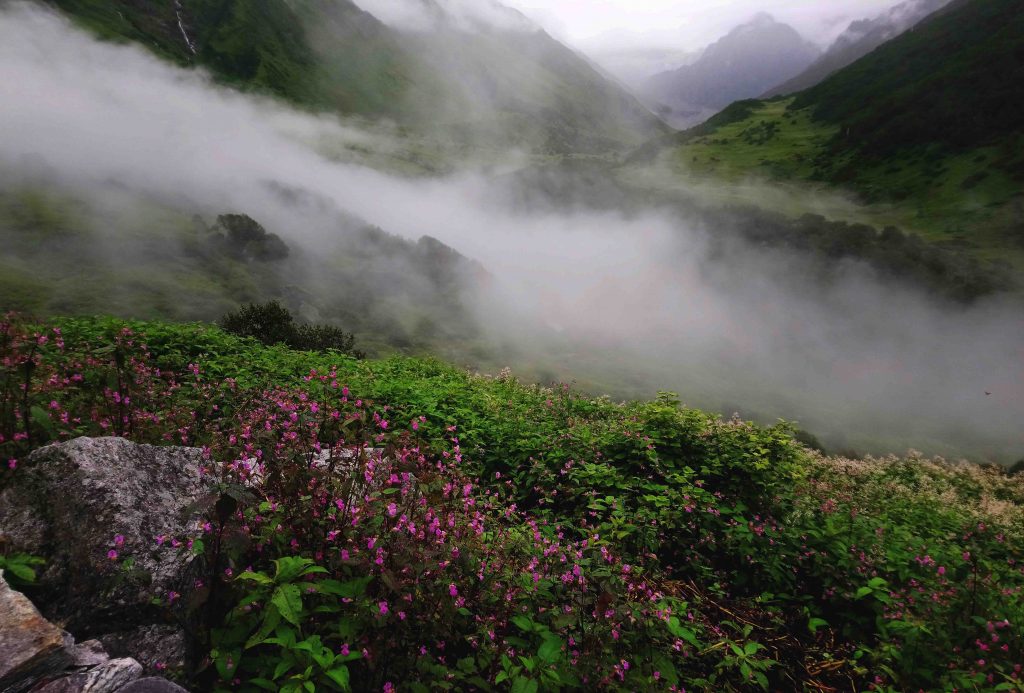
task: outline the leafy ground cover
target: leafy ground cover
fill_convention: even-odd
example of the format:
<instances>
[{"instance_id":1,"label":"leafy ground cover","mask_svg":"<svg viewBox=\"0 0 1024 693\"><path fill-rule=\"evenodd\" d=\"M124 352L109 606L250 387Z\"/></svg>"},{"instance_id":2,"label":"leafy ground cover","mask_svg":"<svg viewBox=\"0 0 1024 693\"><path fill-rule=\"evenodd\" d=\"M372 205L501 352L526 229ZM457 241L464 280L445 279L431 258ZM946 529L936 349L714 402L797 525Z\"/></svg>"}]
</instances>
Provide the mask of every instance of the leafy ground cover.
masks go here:
<instances>
[{"instance_id":1,"label":"leafy ground cover","mask_svg":"<svg viewBox=\"0 0 1024 693\"><path fill-rule=\"evenodd\" d=\"M0 326L0 486L23 471L29 451L50 441L82 435L120 435L145 443L201 445L207 452L210 487L208 518L191 536L154 538L154 545L195 555L206 572L189 594L159 595L171 615L189 625L204 653L189 676L196 688L222 690L879 690L1020 690L1024 592L1024 477L938 459L832 459L803 450L784 423L768 429L683 408L668 392L652 402L624 403L520 383L506 371L496 377L476 376L431 359L359 361L339 353L300 352L237 338L210 326L79 318L37 322L11 315ZM10 555L24 579L32 578L28 559ZM110 560L128 564L112 537Z\"/></svg>"}]
</instances>

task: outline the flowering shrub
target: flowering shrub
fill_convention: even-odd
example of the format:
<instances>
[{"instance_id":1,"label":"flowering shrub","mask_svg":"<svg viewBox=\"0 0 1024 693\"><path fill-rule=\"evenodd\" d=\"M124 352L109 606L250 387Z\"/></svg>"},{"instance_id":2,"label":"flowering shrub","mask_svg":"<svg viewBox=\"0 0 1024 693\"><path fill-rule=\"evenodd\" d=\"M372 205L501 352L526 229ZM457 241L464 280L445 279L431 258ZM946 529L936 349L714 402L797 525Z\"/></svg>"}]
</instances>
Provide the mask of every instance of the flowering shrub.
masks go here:
<instances>
[{"instance_id":1,"label":"flowering shrub","mask_svg":"<svg viewBox=\"0 0 1024 693\"><path fill-rule=\"evenodd\" d=\"M77 319L40 325L11 316L0 327L0 483L18 473L33 447L79 435L120 435L142 442L203 446L207 454L207 518L191 536L153 538L164 550L190 552L202 568L188 594L159 595L171 613L190 625L204 655L186 675L197 688L259 690L768 690L808 688L1022 690L1020 667L1024 613L1024 480L975 467L914 458L855 461L829 458L801 449L786 426L763 428L682 408L669 393L652 402L620 405L558 389L522 386L508 374L480 378L430 360L401 359L373 362L257 345L208 327Z\"/></svg>"}]
</instances>

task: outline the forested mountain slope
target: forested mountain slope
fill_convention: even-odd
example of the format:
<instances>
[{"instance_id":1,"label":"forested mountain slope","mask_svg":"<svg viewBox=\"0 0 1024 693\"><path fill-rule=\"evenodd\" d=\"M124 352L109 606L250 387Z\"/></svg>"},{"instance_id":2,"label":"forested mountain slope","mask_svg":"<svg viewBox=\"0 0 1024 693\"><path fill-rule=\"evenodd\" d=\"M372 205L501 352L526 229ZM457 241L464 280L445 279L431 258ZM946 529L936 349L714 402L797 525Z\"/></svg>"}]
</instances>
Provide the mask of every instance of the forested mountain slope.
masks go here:
<instances>
[{"instance_id":1,"label":"forested mountain slope","mask_svg":"<svg viewBox=\"0 0 1024 693\"><path fill-rule=\"evenodd\" d=\"M585 60L524 19L515 25L476 26L470 31L455 17L436 9L437 24L428 32L386 25L348 0L184 0L174 3L151 0L56 0L56 6L103 37L135 41L176 62L205 66L226 84L270 93L307 108L376 118L389 117L416 131L467 143L501 145L509 143L543 151L603 153L634 144L665 130L661 122L621 88L605 78Z\"/></svg>"},{"instance_id":2,"label":"forested mountain slope","mask_svg":"<svg viewBox=\"0 0 1024 693\"><path fill-rule=\"evenodd\" d=\"M836 40L823 55L802 73L764 93L765 98L798 92L812 87L827 79L830 75L867 55L880 46L898 36L934 12L948 4L950 0L907 0L877 16L853 22Z\"/></svg>"}]
</instances>

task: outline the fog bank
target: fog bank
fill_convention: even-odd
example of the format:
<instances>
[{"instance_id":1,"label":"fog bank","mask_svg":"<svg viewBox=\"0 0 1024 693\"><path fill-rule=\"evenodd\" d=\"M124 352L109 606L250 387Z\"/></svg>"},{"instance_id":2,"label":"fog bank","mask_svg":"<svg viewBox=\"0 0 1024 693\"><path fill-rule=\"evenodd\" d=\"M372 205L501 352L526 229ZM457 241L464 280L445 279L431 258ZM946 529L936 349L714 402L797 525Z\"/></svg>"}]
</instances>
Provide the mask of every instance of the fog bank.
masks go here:
<instances>
[{"instance_id":1,"label":"fog bank","mask_svg":"<svg viewBox=\"0 0 1024 693\"><path fill-rule=\"evenodd\" d=\"M202 73L170 67L139 48L97 42L48 11L17 3L0 11L0 182L59 186L102 206L132 194L184 210L210 213L245 212L291 244L313 251L340 232L340 211L411 239L429 234L482 263L493 276L489 289L467 296L496 346L520 363L630 391L678 390L686 403L792 417L837 445L876 442L900 451L909 446L1010 461L1024 456L1024 313L1018 303L996 298L966 309L938 303L907 288L880 283L864 268L849 264L824 283L801 279L802 257L733 243L713 254L707 239L721 231L656 208L640 214L575 207L536 206L506 192L506 178L477 171L428 180L412 179L323 156L357 148L399 148L402 142L336 119L299 113L277 103L215 87Z\"/></svg>"}]
</instances>

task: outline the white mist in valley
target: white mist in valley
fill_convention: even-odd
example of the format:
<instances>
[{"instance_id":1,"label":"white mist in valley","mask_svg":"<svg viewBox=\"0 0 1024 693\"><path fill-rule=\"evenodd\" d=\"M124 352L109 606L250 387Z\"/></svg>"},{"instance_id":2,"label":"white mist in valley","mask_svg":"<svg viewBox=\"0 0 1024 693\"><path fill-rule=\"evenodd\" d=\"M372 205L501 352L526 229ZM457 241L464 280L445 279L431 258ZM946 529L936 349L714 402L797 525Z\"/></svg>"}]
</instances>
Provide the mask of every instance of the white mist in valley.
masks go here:
<instances>
[{"instance_id":1,"label":"white mist in valley","mask_svg":"<svg viewBox=\"0 0 1024 693\"><path fill-rule=\"evenodd\" d=\"M98 42L50 11L15 3L0 10L0 184L14 185L43 180L102 207L135 198L202 213L246 212L289 243L312 251L339 232L338 214L349 214L407 238L431 235L483 264L493 277L488 290L475 292L476 309L492 340L519 363L637 394L673 389L688 403L791 418L834 444L856 446L869 440L901 452L909 445L1011 462L1024 455L1024 314L1015 300L995 298L964 308L941 304L907 288L881 283L855 264L842 268L829 282L778 279L798 272L800 256L730 243L726 254L708 252L708 240L717 230L657 208L641 214L575 207L528 205L507 192L507 176L478 171L431 179L403 177L324 155L353 147L389 153L403 147L389 132L292 110L273 101L216 87L203 73L168 66L138 48ZM301 192L297 199L274 192L282 189Z\"/></svg>"}]
</instances>

